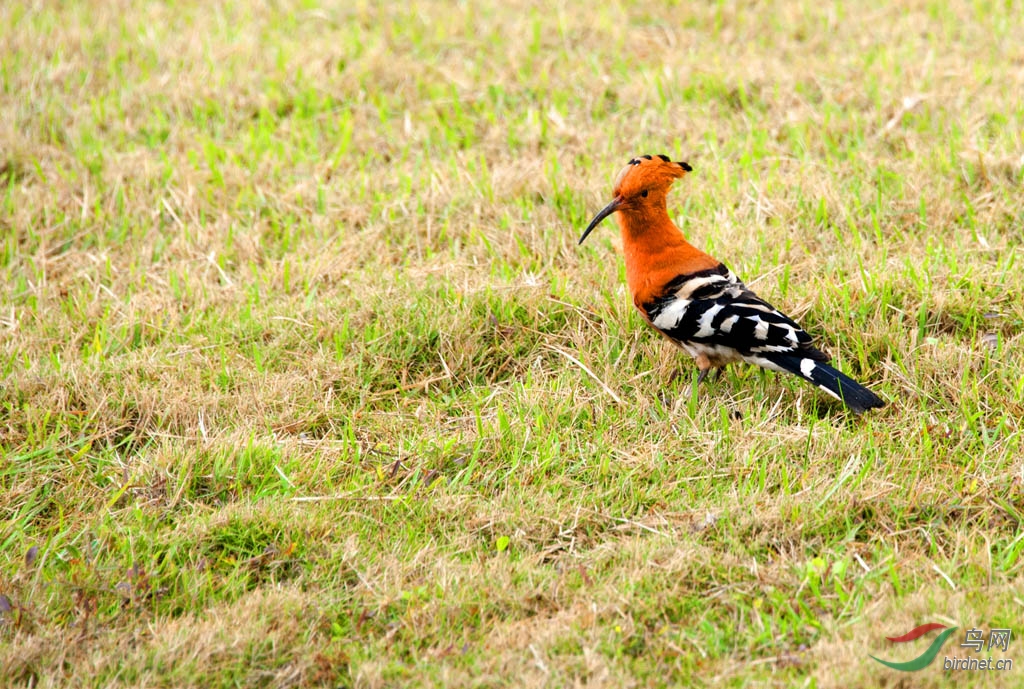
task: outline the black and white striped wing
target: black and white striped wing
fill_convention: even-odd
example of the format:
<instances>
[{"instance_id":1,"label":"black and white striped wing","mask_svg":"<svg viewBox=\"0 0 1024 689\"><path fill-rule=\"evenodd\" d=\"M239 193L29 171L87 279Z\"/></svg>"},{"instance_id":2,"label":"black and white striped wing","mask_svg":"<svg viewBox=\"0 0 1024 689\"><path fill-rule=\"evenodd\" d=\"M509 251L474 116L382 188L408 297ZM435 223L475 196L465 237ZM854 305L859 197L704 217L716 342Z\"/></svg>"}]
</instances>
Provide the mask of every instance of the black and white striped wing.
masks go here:
<instances>
[{"instance_id":1,"label":"black and white striped wing","mask_svg":"<svg viewBox=\"0 0 1024 689\"><path fill-rule=\"evenodd\" d=\"M811 338L800 326L749 290L728 268L721 264L715 268L679 276L666 286L662 296L644 307L652 325L674 340L699 350L707 349L709 354L725 355L727 351L739 358L756 358L767 353L797 353L821 361L828 358L811 345Z\"/></svg>"},{"instance_id":2,"label":"black and white striped wing","mask_svg":"<svg viewBox=\"0 0 1024 689\"><path fill-rule=\"evenodd\" d=\"M715 268L679 276L668 285L661 296L643 307L652 325L677 342L695 357L705 356L712 366L722 366L739 359L774 371L793 374L811 383L842 402L855 413L884 406L884 400L845 374L829 365L827 355L811 345L811 337L789 318L751 292L722 264Z\"/></svg>"}]
</instances>

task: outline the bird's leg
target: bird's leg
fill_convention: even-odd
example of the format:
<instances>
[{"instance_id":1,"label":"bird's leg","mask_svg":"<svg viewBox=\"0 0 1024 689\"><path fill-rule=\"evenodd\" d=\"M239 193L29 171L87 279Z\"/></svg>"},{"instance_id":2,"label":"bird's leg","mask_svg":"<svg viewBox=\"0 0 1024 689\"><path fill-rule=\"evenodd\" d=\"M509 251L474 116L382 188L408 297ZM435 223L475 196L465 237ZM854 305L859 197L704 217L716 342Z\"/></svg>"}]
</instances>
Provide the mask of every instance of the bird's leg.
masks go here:
<instances>
[{"instance_id":1,"label":"bird's leg","mask_svg":"<svg viewBox=\"0 0 1024 689\"><path fill-rule=\"evenodd\" d=\"M697 393L697 389L700 384L709 374L712 368L711 363L707 356L703 354L699 354L695 359L697 365L699 370L699 374L691 392L691 395L695 397Z\"/></svg>"}]
</instances>

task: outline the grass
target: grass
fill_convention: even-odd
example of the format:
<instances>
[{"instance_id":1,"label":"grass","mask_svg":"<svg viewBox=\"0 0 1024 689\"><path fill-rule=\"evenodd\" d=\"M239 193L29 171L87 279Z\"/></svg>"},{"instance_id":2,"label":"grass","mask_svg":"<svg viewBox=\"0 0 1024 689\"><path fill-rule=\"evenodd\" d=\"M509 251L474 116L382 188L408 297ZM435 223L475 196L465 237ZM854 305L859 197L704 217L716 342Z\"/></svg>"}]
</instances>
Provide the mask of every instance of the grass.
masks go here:
<instances>
[{"instance_id":1,"label":"grass","mask_svg":"<svg viewBox=\"0 0 1024 689\"><path fill-rule=\"evenodd\" d=\"M1020 630L1024 536L1022 181L1024 117L1019 8L1013 2L569 4L511 3L12 3L0 7L0 666L11 686L668 686L1008 686L1020 672L894 672L867 658L910 659L925 647L899 648L883 640L923 623ZM673 192L671 210L686 233L805 325L842 366L891 402L858 420L800 381L739 367L690 397L693 366L643 327L630 305L614 226L601 226L583 248L574 244L587 219L610 199L610 179L632 155L651 152L688 160L696 170ZM1021 660L1015 638L1005 656Z\"/></svg>"}]
</instances>

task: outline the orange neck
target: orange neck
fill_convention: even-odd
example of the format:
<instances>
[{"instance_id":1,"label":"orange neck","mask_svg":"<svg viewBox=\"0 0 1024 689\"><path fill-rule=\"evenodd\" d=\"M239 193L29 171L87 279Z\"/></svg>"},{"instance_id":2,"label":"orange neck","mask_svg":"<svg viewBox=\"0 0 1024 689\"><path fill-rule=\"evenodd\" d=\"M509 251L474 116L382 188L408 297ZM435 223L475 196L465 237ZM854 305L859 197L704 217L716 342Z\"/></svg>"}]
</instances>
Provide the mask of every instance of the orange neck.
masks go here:
<instances>
[{"instance_id":1,"label":"orange neck","mask_svg":"<svg viewBox=\"0 0 1024 689\"><path fill-rule=\"evenodd\" d=\"M667 283L679 275L713 268L720 262L687 242L679 228L671 221L663 204L656 205L652 204L620 210L616 215L621 229L627 273L628 286L638 307L661 295L661 291Z\"/></svg>"}]
</instances>

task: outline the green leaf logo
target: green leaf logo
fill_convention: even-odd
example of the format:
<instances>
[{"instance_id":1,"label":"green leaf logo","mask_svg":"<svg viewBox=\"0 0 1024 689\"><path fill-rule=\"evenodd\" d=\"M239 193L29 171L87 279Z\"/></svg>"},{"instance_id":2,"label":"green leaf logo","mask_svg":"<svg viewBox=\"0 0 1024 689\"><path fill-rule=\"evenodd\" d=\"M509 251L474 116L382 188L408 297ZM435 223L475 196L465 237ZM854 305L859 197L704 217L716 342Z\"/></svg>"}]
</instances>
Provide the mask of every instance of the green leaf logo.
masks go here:
<instances>
[{"instance_id":1,"label":"green leaf logo","mask_svg":"<svg viewBox=\"0 0 1024 689\"><path fill-rule=\"evenodd\" d=\"M938 654L946 640L956 631L957 627L947 627L936 622L918 626L905 634L895 637L887 637L889 641L900 643L912 641L935 629L945 629L939 635L921 655L911 660L904 662L895 662L882 659L874 656L869 657L884 665L895 670L907 672L921 670L932 662Z\"/></svg>"}]
</instances>

